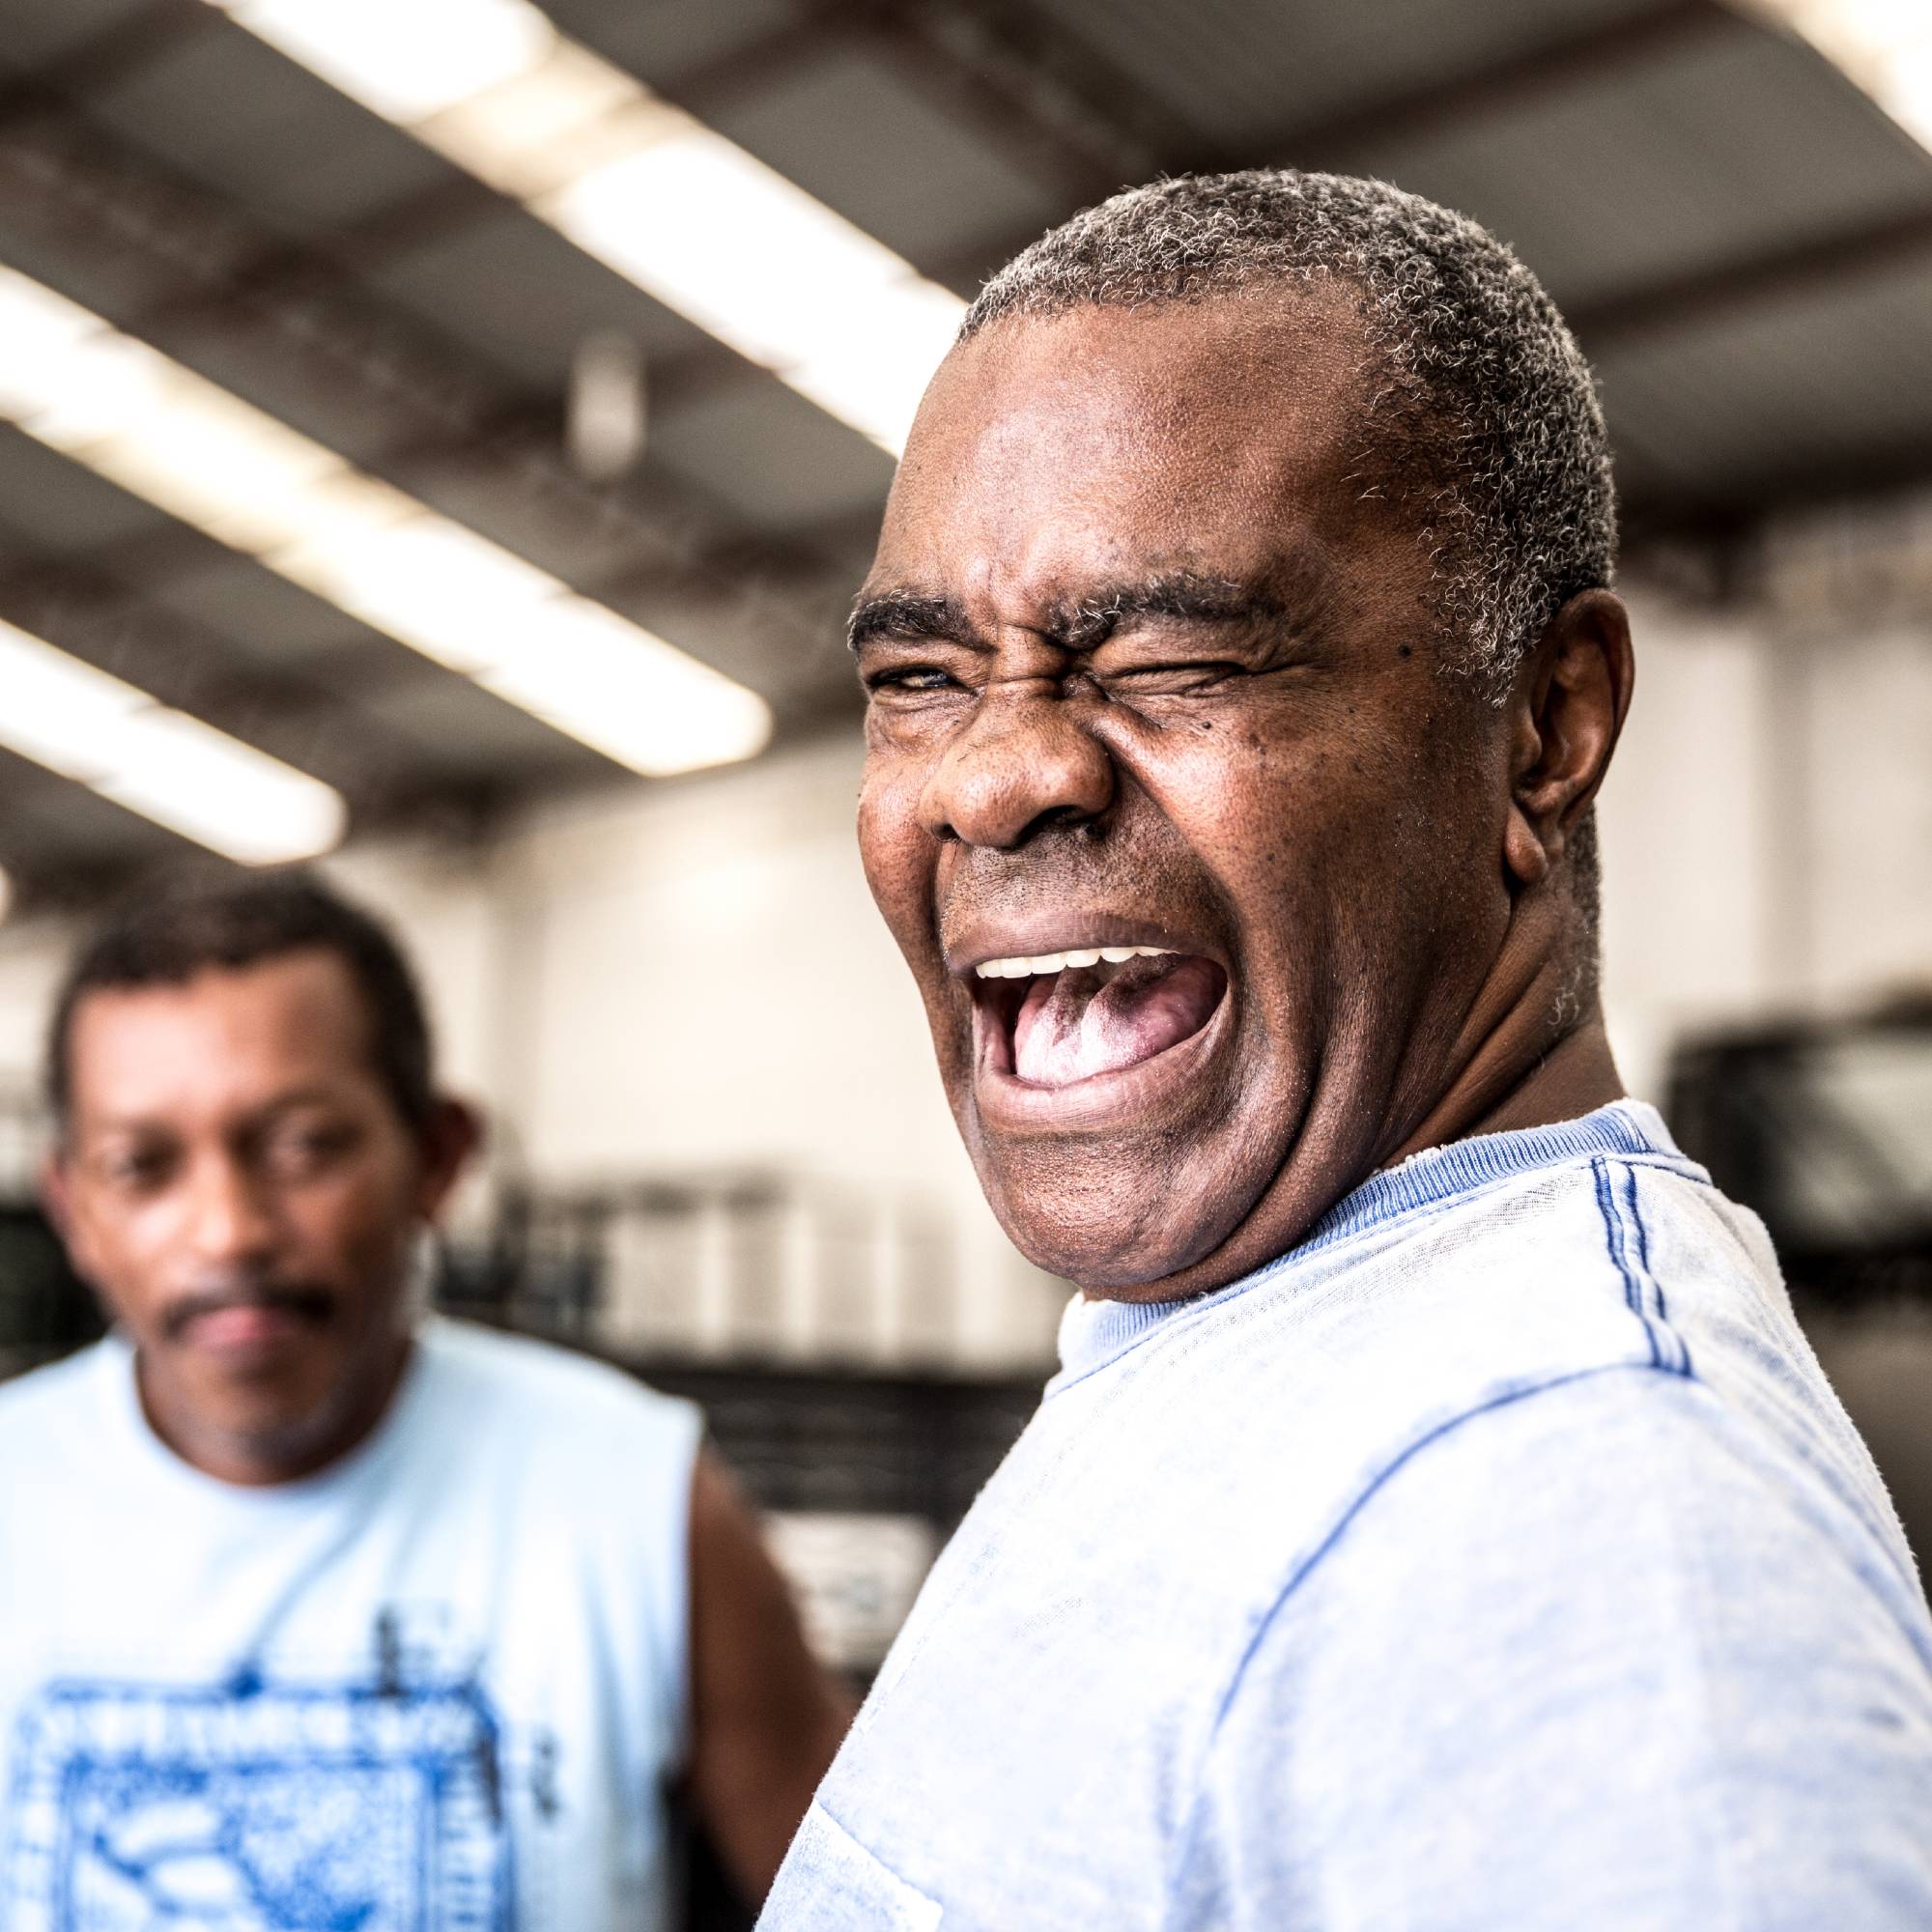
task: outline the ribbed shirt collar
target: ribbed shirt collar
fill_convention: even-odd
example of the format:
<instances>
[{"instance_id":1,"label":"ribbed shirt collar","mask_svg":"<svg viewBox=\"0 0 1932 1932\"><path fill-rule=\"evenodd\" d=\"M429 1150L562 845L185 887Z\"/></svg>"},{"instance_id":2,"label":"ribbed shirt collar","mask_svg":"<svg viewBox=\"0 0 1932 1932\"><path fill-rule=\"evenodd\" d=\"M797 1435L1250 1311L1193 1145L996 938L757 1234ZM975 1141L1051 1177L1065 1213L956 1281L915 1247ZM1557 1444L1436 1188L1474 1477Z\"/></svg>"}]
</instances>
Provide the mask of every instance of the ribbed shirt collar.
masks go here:
<instances>
[{"instance_id":1,"label":"ribbed shirt collar","mask_svg":"<svg viewBox=\"0 0 1932 1932\"><path fill-rule=\"evenodd\" d=\"M1070 1299L1059 1330L1060 1372L1047 1386L1048 1395L1099 1368L1166 1321L1214 1303L1233 1299L1321 1249L1520 1174L1597 1154L1682 1157L1660 1115L1648 1104L1627 1098L1578 1119L1543 1127L1476 1137L1418 1152L1393 1168L1377 1173L1324 1213L1294 1247L1237 1281L1203 1296L1155 1302Z\"/></svg>"}]
</instances>

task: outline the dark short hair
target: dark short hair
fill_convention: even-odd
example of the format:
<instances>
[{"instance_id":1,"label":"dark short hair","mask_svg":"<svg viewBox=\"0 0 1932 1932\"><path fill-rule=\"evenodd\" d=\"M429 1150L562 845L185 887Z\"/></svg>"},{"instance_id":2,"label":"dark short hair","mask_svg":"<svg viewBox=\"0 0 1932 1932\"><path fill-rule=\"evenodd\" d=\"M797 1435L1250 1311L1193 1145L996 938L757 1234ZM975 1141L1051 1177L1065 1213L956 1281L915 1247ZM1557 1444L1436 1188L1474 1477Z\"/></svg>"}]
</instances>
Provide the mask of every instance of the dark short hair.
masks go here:
<instances>
[{"instance_id":1,"label":"dark short hair","mask_svg":"<svg viewBox=\"0 0 1932 1932\"><path fill-rule=\"evenodd\" d=\"M301 869L178 875L137 891L107 916L73 954L58 991L46 1038L45 1089L56 1122L65 1124L71 1106L71 1040L74 1014L84 999L97 991L185 984L205 970L236 971L301 952L322 951L343 961L367 1009L373 1065L406 1124L418 1131L428 1123L435 1102L430 1028L416 979L397 941L384 922Z\"/></svg>"}]
</instances>

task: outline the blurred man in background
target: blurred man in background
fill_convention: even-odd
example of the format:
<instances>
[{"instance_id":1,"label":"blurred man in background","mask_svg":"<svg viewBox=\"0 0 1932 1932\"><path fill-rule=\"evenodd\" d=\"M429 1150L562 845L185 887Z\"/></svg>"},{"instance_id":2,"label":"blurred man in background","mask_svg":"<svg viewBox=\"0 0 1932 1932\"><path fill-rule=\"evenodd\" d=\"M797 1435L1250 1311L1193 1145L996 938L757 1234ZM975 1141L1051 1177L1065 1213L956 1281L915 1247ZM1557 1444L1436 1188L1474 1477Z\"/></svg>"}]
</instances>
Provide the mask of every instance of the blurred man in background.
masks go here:
<instances>
[{"instance_id":1,"label":"blurred man in background","mask_svg":"<svg viewBox=\"0 0 1932 1932\"><path fill-rule=\"evenodd\" d=\"M1599 1010L1593 806L1633 690L1605 429L1589 374L1547 296L1511 253L1470 222L1379 184L1284 172L1169 182L1114 199L1034 245L986 287L922 404L852 633L870 706L860 838L872 890L919 982L954 1114L993 1206L1030 1258L1080 1283L1045 1403L940 1560L785 1862L764 1922L787 1928L1318 1928L1335 1932L1926 1927L1932 1911L1932 1621L1883 1487L1794 1324L1763 1230L1678 1152L1654 1110L1624 1098Z\"/></svg>"},{"instance_id":2,"label":"blurred man in background","mask_svg":"<svg viewBox=\"0 0 1932 1932\"><path fill-rule=\"evenodd\" d=\"M425 1013L409 967L381 924L303 876L270 874L148 897L102 930L72 963L50 1031L50 1094L59 1135L43 1179L52 1216L117 1325L106 1343L0 1391L0 1920L13 1932L168 1924L634 1929L668 1923L665 1785L678 1777L745 1889L760 1896L844 1724L842 1700L808 1657L790 1603L692 1407L558 1350L424 1315L417 1254L478 1141L475 1116L436 1089Z\"/></svg>"}]
</instances>

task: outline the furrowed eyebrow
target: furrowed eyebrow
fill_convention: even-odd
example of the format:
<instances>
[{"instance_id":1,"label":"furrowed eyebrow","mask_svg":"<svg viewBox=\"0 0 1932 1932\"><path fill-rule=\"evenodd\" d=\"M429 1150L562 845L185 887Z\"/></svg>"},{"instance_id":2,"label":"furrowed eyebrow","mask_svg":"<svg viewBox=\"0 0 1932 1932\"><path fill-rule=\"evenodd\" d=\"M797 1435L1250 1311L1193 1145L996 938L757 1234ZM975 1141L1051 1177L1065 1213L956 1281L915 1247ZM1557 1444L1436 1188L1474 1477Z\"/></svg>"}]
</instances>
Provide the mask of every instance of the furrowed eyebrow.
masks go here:
<instances>
[{"instance_id":1,"label":"furrowed eyebrow","mask_svg":"<svg viewBox=\"0 0 1932 1932\"><path fill-rule=\"evenodd\" d=\"M1217 624L1275 622L1288 615L1288 603L1270 583L1182 572L1109 586L1063 611L1040 634L1071 652L1092 649L1123 623L1141 616ZM860 601L848 627L848 647L855 652L872 639L933 639L970 646L980 640L962 604L952 598L891 590Z\"/></svg>"},{"instance_id":2,"label":"furrowed eyebrow","mask_svg":"<svg viewBox=\"0 0 1932 1932\"><path fill-rule=\"evenodd\" d=\"M855 653L867 641L880 638L906 639L923 638L943 639L963 644L973 642L973 629L962 605L951 598L893 591L862 599L855 609L847 633L848 648Z\"/></svg>"},{"instance_id":3,"label":"furrowed eyebrow","mask_svg":"<svg viewBox=\"0 0 1932 1932\"><path fill-rule=\"evenodd\" d=\"M1065 643L1073 649L1091 649L1126 621L1139 617L1163 617L1175 620L1221 624L1278 620L1286 613L1282 599L1267 585L1185 572L1117 586L1083 601L1068 613L1062 628Z\"/></svg>"}]
</instances>

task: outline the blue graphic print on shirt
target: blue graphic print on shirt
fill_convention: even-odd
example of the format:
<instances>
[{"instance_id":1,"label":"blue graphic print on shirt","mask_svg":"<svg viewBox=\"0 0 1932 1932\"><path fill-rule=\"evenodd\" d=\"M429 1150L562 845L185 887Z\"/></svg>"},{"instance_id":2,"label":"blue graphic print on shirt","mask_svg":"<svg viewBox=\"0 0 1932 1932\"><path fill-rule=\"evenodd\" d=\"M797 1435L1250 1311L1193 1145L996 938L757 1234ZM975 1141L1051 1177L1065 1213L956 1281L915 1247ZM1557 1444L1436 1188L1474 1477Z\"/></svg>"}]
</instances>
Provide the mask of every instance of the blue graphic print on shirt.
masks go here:
<instances>
[{"instance_id":1,"label":"blue graphic print on shirt","mask_svg":"<svg viewBox=\"0 0 1932 1932\"><path fill-rule=\"evenodd\" d=\"M271 1684L246 1678L212 1688L70 1681L50 1686L21 1714L4 1889L13 1908L10 1932L509 1932L510 1870L499 1786L500 1725L474 1681L432 1686Z\"/></svg>"}]
</instances>

